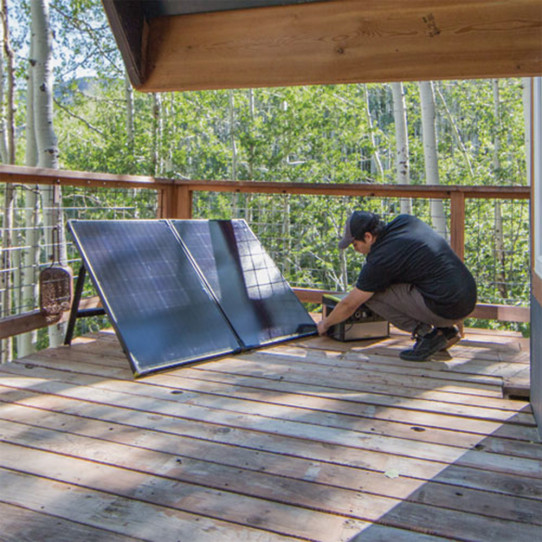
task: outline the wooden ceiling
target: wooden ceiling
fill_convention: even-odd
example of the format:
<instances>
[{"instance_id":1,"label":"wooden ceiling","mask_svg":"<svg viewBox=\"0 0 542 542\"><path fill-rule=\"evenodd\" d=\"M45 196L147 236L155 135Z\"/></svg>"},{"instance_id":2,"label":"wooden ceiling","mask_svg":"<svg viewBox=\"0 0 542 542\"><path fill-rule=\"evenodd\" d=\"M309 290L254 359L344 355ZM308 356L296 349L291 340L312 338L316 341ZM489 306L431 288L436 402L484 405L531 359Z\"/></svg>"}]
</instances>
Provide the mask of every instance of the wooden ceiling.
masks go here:
<instances>
[{"instance_id":1,"label":"wooden ceiling","mask_svg":"<svg viewBox=\"0 0 542 542\"><path fill-rule=\"evenodd\" d=\"M165 91L344 83L530 76L542 76L542 0L237 0L152 0L146 1L102 0L134 88L143 91ZM211 11L198 12L200 5Z\"/></svg>"}]
</instances>

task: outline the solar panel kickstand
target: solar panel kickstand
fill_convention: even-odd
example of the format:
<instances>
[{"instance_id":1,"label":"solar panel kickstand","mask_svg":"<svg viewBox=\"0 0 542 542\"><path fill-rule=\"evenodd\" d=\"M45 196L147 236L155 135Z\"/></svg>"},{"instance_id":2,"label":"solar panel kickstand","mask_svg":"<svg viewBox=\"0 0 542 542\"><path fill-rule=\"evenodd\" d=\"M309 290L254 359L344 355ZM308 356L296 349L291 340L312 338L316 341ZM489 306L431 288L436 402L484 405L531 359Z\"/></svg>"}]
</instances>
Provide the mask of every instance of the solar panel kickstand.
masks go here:
<instances>
[{"instance_id":1,"label":"solar panel kickstand","mask_svg":"<svg viewBox=\"0 0 542 542\"><path fill-rule=\"evenodd\" d=\"M73 337L76 319L80 317L86 317L104 315L106 310L102 307L82 309L79 309L80 300L82 295L86 273L86 269L83 263L79 270L78 276L75 289L73 302L71 307L67 330L64 342L64 345L70 345Z\"/></svg>"}]
</instances>

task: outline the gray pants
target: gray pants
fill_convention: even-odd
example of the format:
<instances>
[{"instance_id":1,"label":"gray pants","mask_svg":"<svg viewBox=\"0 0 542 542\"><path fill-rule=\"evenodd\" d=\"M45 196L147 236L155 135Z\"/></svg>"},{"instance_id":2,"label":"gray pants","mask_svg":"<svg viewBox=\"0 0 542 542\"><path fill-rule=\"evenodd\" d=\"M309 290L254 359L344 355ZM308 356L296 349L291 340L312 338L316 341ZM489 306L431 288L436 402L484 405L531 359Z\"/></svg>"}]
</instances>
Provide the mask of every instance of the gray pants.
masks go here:
<instances>
[{"instance_id":1,"label":"gray pants","mask_svg":"<svg viewBox=\"0 0 542 542\"><path fill-rule=\"evenodd\" d=\"M437 315L428 308L421 294L413 285L402 283L393 285L382 292L375 293L365 304L374 312L400 329L413 333L415 331L421 335L428 333L431 329L431 326L442 327L450 327L459 322L461 320L450 320Z\"/></svg>"}]
</instances>

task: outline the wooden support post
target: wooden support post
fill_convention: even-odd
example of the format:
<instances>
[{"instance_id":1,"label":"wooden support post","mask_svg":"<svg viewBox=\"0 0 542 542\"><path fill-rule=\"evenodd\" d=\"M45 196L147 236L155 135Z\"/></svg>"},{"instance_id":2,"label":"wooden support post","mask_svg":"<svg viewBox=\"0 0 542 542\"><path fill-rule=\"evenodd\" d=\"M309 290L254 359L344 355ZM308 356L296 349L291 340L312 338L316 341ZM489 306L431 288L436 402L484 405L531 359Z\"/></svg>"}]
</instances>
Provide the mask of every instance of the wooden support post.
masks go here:
<instances>
[{"instance_id":1,"label":"wooden support post","mask_svg":"<svg viewBox=\"0 0 542 542\"><path fill-rule=\"evenodd\" d=\"M463 193L459 192L451 192L451 223L450 227L451 241L451 246L460 259L464 261L465 241L465 198Z\"/></svg>"},{"instance_id":2,"label":"wooden support post","mask_svg":"<svg viewBox=\"0 0 542 542\"><path fill-rule=\"evenodd\" d=\"M175 186L177 192L175 214L173 218L184 219L192 219L192 208L193 192L186 186Z\"/></svg>"},{"instance_id":3,"label":"wooden support post","mask_svg":"<svg viewBox=\"0 0 542 542\"><path fill-rule=\"evenodd\" d=\"M465 197L463 193L459 192L452 192L450 197L451 211L450 239L452 248L461 260L464 261L465 241ZM464 334L464 326L462 322L458 326L460 334L463 338Z\"/></svg>"},{"instance_id":4,"label":"wooden support post","mask_svg":"<svg viewBox=\"0 0 542 542\"><path fill-rule=\"evenodd\" d=\"M193 191L187 186L173 184L162 190L160 205L158 216L161 218L184 219L188 219L192 218L192 203Z\"/></svg>"}]
</instances>

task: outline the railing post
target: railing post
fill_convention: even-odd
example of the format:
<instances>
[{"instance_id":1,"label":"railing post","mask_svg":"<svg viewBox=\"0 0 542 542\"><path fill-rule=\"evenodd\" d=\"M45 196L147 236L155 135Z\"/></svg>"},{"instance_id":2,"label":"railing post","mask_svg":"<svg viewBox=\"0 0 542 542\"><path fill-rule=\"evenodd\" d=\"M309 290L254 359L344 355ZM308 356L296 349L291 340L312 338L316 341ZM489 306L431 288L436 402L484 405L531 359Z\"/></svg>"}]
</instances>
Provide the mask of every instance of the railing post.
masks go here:
<instances>
[{"instance_id":1,"label":"railing post","mask_svg":"<svg viewBox=\"0 0 542 542\"><path fill-rule=\"evenodd\" d=\"M451 247L461 260L464 260L465 246L465 197L463 192L452 192L450 200L451 206L451 213L450 236Z\"/></svg>"},{"instance_id":2,"label":"railing post","mask_svg":"<svg viewBox=\"0 0 542 542\"><path fill-rule=\"evenodd\" d=\"M192 218L192 201L193 191L186 186L173 184L162 190L159 213L159 218L167 218L188 219Z\"/></svg>"}]
</instances>

